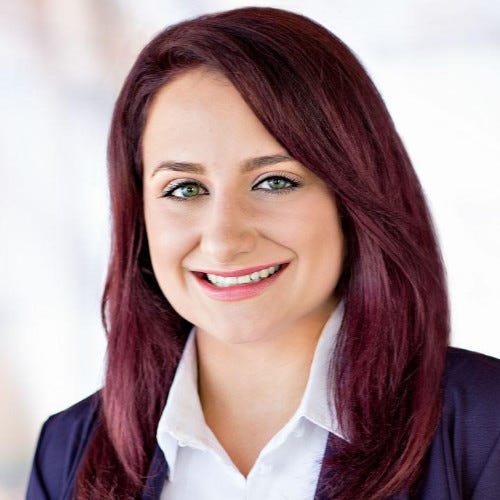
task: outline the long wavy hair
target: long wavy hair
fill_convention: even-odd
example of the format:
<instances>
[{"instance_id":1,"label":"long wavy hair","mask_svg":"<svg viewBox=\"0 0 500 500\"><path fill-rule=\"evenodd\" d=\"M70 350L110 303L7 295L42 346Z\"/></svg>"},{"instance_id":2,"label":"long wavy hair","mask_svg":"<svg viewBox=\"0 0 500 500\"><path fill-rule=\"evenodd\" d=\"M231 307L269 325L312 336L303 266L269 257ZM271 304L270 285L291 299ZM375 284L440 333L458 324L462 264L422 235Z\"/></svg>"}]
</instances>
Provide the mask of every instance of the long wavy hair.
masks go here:
<instances>
[{"instance_id":1,"label":"long wavy hair","mask_svg":"<svg viewBox=\"0 0 500 500\"><path fill-rule=\"evenodd\" d=\"M415 485L441 413L441 384L449 332L447 292L441 255L422 189L385 105L365 70L349 48L327 29L300 15L272 8L243 8L191 19L163 30L143 49L127 77L116 104L110 132L108 155L113 224L111 260L102 303L103 317L108 339L106 376L101 398L99 424L78 471L76 494L78 498L139 498L156 444L156 429L190 325L173 310L158 286L151 266L143 215L141 138L151 102L157 91L179 74L202 64L228 78L269 132L299 161L327 183L340 209L348 254L340 285L346 308L332 359L330 391L342 431L348 437L333 456L325 456L323 468L338 471L322 493L329 499L380 499Z\"/></svg>"}]
</instances>

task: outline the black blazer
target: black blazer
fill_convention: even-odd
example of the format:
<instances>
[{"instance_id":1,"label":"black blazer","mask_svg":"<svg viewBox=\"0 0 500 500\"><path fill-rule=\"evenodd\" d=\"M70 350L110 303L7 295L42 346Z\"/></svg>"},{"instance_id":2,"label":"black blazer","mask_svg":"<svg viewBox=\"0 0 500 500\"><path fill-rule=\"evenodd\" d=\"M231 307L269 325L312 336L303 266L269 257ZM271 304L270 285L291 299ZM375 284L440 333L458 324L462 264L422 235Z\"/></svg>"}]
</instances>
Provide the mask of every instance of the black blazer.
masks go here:
<instances>
[{"instance_id":1,"label":"black blazer","mask_svg":"<svg viewBox=\"0 0 500 500\"><path fill-rule=\"evenodd\" d=\"M444 379L444 403L442 417L429 449L425 471L414 496L404 493L390 498L394 500L423 499L428 500L500 500L500 360L457 348L449 348ZM68 409L49 418L42 427L33 463L27 494L27 500L63 499L70 500L74 488L76 469L96 427L99 393L95 393ZM157 445L149 472L150 479L147 483L143 498L159 499L168 471L162 451ZM338 438L332 433L329 437L325 454L335 453L335 444ZM319 477L318 486L328 479L323 469ZM314 500L327 500L317 493Z\"/></svg>"}]
</instances>

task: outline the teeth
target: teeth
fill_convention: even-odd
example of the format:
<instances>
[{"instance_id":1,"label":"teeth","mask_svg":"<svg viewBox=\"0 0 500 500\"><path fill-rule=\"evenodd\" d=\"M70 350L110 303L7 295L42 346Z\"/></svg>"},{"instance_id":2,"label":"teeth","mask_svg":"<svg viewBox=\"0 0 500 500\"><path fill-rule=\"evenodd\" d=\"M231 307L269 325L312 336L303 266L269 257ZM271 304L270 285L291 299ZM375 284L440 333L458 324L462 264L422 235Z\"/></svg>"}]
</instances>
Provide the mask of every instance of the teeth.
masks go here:
<instances>
[{"instance_id":1,"label":"teeth","mask_svg":"<svg viewBox=\"0 0 500 500\"><path fill-rule=\"evenodd\" d=\"M278 266L274 266L246 275L235 277L224 277L213 274L207 274L208 280L213 284L219 287L224 287L233 286L239 284L255 283L267 278L273 274L281 268L279 264Z\"/></svg>"}]
</instances>

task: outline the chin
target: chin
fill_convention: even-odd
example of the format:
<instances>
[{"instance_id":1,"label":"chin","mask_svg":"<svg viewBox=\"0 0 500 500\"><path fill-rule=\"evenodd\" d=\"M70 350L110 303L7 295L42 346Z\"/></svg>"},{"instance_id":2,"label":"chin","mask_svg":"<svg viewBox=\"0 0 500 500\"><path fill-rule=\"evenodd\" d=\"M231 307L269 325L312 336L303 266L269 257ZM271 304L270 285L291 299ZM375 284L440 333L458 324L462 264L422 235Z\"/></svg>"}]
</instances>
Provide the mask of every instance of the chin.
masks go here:
<instances>
[{"instance_id":1,"label":"chin","mask_svg":"<svg viewBox=\"0 0 500 500\"><path fill-rule=\"evenodd\" d=\"M198 331L202 331L204 335L208 335L216 339L221 342L237 345L238 344L248 344L262 341L270 338L273 329L270 325L266 328L256 328L255 323L248 328L242 328L241 324L225 321L223 326L219 326L215 324L211 324L209 329L199 326Z\"/></svg>"}]
</instances>

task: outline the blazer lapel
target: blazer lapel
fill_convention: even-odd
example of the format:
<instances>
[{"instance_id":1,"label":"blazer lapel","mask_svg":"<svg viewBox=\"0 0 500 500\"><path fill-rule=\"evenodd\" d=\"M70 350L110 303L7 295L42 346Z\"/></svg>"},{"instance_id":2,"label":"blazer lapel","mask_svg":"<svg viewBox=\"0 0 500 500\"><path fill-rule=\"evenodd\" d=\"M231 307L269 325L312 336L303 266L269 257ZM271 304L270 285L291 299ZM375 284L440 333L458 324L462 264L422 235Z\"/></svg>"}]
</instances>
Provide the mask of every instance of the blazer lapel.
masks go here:
<instances>
[{"instance_id":1,"label":"blazer lapel","mask_svg":"<svg viewBox=\"0 0 500 500\"><path fill-rule=\"evenodd\" d=\"M326 467L326 458L331 457L335 454L341 439L331 432L328 437L324 455L316 489L314 500L329 500L328 492L327 491L326 486L334 480L335 471L328 471Z\"/></svg>"},{"instance_id":2,"label":"blazer lapel","mask_svg":"<svg viewBox=\"0 0 500 500\"><path fill-rule=\"evenodd\" d=\"M334 456L338 449L339 445L343 440L331 432L328 438L324 456L316 490L314 500L331 500L327 488L328 484L335 480L335 476L337 472L334 468L330 473L325 466L326 458ZM406 492L402 492L385 498L387 500L409 500L409 494Z\"/></svg>"},{"instance_id":3,"label":"blazer lapel","mask_svg":"<svg viewBox=\"0 0 500 500\"><path fill-rule=\"evenodd\" d=\"M148 473L147 480L142 497L142 500L157 500L159 499L165 483L168 473L168 467L163 453L157 443Z\"/></svg>"}]
</instances>

